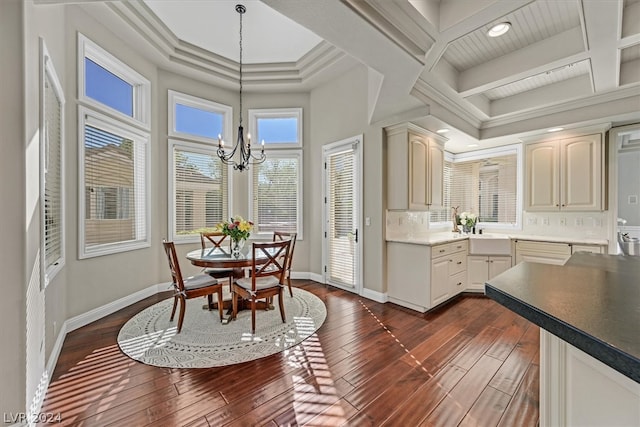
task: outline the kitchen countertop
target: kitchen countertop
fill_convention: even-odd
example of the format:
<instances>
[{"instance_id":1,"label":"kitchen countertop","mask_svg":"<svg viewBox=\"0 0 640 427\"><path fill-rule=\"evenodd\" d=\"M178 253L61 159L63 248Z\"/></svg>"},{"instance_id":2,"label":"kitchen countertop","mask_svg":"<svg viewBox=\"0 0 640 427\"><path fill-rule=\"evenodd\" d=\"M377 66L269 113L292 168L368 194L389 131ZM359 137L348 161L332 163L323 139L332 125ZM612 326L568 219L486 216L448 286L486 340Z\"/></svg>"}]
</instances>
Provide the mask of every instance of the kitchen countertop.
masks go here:
<instances>
[{"instance_id":1,"label":"kitchen countertop","mask_svg":"<svg viewBox=\"0 0 640 427\"><path fill-rule=\"evenodd\" d=\"M408 236L388 236L386 241L401 243L405 243L423 245L434 245L467 239L473 236L481 236L479 235L472 235L448 232L437 232L435 233L427 233ZM535 235L531 235L512 233L489 233L486 235L504 236L513 240L522 240L577 244L608 245L608 240L595 238L581 238Z\"/></svg>"},{"instance_id":2,"label":"kitchen countertop","mask_svg":"<svg viewBox=\"0 0 640 427\"><path fill-rule=\"evenodd\" d=\"M486 295L513 311L635 381L640 383L640 257L630 257L582 253L576 253L562 266L523 262L490 280L485 285Z\"/></svg>"}]
</instances>

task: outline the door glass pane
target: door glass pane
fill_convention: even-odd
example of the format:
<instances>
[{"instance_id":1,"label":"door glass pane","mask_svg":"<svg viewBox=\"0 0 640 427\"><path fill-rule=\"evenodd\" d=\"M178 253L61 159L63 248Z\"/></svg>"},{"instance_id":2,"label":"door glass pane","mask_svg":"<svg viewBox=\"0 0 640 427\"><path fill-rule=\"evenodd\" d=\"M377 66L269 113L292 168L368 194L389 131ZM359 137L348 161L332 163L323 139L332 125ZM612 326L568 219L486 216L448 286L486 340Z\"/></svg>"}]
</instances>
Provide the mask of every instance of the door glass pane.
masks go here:
<instances>
[{"instance_id":1,"label":"door glass pane","mask_svg":"<svg viewBox=\"0 0 640 427\"><path fill-rule=\"evenodd\" d=\"M331 155L327 158L328 184L329 191L328 198L328 242L329 248L328 281L348 286L355 287L356 225L357 212L355 200L355 158L353 150Z\"/></svg>"}]
</instances>

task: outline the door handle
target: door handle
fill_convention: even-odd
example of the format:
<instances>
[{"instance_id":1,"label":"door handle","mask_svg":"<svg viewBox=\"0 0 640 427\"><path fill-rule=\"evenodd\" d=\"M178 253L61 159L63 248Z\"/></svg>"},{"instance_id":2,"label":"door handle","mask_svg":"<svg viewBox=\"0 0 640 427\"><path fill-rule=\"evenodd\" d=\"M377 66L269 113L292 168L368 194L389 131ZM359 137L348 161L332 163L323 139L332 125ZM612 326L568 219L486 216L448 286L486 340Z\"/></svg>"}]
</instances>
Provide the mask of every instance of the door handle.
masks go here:
<instances>
[{"instance_id":1,"label":"door handle","mask_svg":"<svg viewBox=\"0 0 640 427\"><path fill-rule=\"evenodd\" d=\"M354 237L355 243L358 243L358 230L357 228L354 232Z\"/></svg>"}]
</instances>

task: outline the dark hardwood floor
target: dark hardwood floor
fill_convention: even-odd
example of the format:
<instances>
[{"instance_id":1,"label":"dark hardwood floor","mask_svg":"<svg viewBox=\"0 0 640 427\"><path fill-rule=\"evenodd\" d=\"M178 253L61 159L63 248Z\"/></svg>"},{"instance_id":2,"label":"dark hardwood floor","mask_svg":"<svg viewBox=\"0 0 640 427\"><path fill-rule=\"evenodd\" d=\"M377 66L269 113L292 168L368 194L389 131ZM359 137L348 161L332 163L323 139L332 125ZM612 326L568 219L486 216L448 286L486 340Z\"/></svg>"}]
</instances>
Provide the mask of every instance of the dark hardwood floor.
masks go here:
<instances>
[{"instance_id":1,"label":"dark hardwood floor","mask_svg":"<svg viewBox=\"0 0 640 427\"><path fill-rule=\"evenodd\" d=\"M536 426L538 422L539 331L537 327L487 298L476 296L462 296L431 313L421 314L390 304L380 304L334 288L308 281L295 280L294 284L318 295L327 305L327 319L317 333L288 351L249 363L210 369L175 369L151 367L132 360L119 351L116 339L119 329L132 315L169 295L151 297L68 334L44 402L42 413L60 413L64 425L165 426L277 425L350 426Z\"/></svg>"}]
</instances>

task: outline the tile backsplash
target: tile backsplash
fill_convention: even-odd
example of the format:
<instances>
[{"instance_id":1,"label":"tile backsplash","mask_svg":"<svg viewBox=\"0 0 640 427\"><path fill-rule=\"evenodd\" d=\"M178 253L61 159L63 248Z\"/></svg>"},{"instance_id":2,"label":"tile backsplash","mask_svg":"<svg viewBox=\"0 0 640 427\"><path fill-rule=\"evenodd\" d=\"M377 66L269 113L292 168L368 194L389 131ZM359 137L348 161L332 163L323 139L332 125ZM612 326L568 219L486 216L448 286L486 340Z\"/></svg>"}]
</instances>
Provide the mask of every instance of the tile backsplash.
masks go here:
<instances>
[{"instance_id":1,"label":"tile backsplash","mask_svg":"<svg viewBox=\"0 0 640 427\"><path fill-rule=\"evenodd\" d=\"M509 234L519 234L543 236L590 238L603 239L608 239L608 212L523 212L522 223L522 229L492 229L489 225L481 227L486 231L491 232ZM443 228L443 224L431 224L432 228L430 230L430 211L410 211L388 210L386 214L386 239L422 237L434 232L449 231L450 227Z\"/></svg>"},{"instance_id":2,"label":"tile backsplash","mask_svg":"<svg viewBox=\"0 0 640 427\"><path fill-rule=\"evenodd\" d=\"M608 239L608 212L523 212L523 225L522 234L547 235L561 237L575 237Z\"/></svg>"},{"instance_id":3,"label":"tile backsplash","mask_svg":"<svg viewBox=\"0 0 640 427\"><path fill-rule=\"evenodd\" d=\"M420 237L429 233L430 212L426 211L389 211L388 209L386 216L386 239Z\"/></svg>"}]
</instances>

